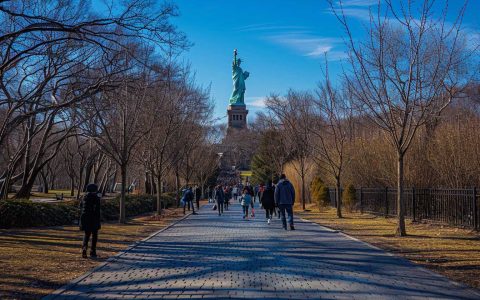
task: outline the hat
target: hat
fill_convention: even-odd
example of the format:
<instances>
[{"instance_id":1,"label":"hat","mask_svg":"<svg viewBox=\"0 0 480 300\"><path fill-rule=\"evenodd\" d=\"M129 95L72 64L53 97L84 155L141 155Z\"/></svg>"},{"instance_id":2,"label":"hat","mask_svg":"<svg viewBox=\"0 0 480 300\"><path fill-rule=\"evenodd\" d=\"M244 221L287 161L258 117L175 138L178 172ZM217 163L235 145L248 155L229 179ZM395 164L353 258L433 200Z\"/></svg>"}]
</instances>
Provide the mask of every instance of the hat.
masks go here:
<instances>
[{"instance_id":1,"label":"hat","mask_svg":"<svg viewBox=\"0 0 480 300\"><path fill-rule=\"evenodd\" d=\"M91 183L89 184L88 184L86 188L87 192L92 193L96 193L98 190L98 186L95 184Z\"/></svg>"}]
</instances>

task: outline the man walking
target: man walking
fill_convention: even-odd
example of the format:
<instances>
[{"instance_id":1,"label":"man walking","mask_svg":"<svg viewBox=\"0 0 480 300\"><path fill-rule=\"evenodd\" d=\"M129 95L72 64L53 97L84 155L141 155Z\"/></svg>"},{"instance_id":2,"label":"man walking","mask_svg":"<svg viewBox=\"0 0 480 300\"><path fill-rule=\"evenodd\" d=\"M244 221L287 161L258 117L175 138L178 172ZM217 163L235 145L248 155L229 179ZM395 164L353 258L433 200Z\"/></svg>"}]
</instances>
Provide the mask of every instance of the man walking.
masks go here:
<instances>
[{"instance_id":1,"label":"man walking","mask_svg":"<svg viewBox=\"0 0 480 300\"><path fill-rule=\"evenodd\" d=\"M295 230L293 220L293 205L295 201L295 191L293 185L286 178L285 174L282 174L278 183L275 189L274 198L276 205L279 207L283 226L284 229L287 230L287 222L285 213L289 214L288 215L288 220L291 230Z\"/></svg>"},{"instance_id":2,"label":"man walking","mask_svg":"<svg viewBox=\"0 0 480 300\"><path fill-rule=\"evenodd\" d=\"M187 204L190 211L190 204L192 208L192 214L197 214L195 211L194 202L193 204L194 196L194 195L191 188L189 187L187 187L187 188L183 197L184 197L185 205L184 203L183 209L184 215L186 211Z\"/></svg>"},{"instance_id":3,"label":"man walking","mask_svg":"<svg viewBox=\"0 0 480 300\"><path fill-rule=\"evenodd\" d=\"M218 213L219 217L222 213L223 215L223 210L225 198L225 196L222 185L220 183L215 190L215 197Z\"/></svg>"},{"instance_id":4,"label":"man walking","mask_svg":"<svg viewBox=\"0 0 480 300\"><path fill-rule=\"evenodd\" d=\"M197 185L195 188L195 198L197 209L198 210L200 209L199 205L200 203L200 199L202 195L201 194L201 190L199 186Z\"/></svg>"}]
</instances>

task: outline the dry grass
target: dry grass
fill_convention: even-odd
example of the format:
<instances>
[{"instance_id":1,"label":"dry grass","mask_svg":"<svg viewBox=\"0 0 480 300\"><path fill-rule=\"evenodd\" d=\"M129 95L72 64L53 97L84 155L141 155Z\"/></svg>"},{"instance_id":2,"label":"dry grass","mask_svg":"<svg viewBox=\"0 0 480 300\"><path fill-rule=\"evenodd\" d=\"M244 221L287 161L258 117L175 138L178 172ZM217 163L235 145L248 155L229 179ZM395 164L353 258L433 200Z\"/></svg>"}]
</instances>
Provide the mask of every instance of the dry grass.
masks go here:
<instances>
[{"instance_id":1,"label":"dry grass","mask_svg":"<svg viewBox=\"0 0 480 300\"><path fill-rule=\"evenodd\" d=\"M39 299L103 262L109 257L126 248L135 241L139 240L166 226L183 215L183 210L179 209L166 210L165 216L161 218L153 218L146 216L131 219L127 224L109 223L102 224L102 228L99 233L98 253L99 259L81 259L81 241L84 233L79 231L77 226L68 226L21 229L0 230L0 259L1 263L0 280L0 299Z\"/></svg>"},{"instance_id":2,"label":"dry grass","mask_svg":"<svg viewBox=\"0 0 480 300\"><path fill-rule=\"evenodd\" d=\"M344 218L340 219L336 218L336 210L327 208L320 212L312 204L310 212L298 212L299 216L325 226L336 229L393 253L397 254L446 276L453 280L461 282L476 288L480 288L480 233L469 230L425 223L419 223L413 224L407 220L407 237L395 237L396 219L388 218L368 214L350 213L344 213Z\"/></svg>"}]
</instances>

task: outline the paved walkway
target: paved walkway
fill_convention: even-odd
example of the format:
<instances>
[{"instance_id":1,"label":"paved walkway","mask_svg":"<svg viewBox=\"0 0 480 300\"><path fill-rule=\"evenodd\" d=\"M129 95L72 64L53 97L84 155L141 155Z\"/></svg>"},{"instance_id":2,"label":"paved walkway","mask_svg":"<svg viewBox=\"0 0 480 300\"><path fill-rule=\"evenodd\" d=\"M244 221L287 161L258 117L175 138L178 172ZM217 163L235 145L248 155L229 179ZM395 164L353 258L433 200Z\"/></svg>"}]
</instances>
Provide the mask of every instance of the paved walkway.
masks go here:
<instances>
[{"instance_id":1,"label":"paved walkway","mask_svg":"<svg viewBox=\"0 0 480 300\"><path fill-rule=\"evenodd\" d=\"M341 234L312 223L296 220L297 231L284 231L279 220L275 219L269 226L265 223L263 210L257 210L257 218L248 221L242 220L239 205L235 205L222 216L218 216L209 205L201 209L199 215L192 215L135 247L71 285L53 299L178 299L245 299L426 299L480 299L480 295L473 291L417 266Z\"/></svg>"}]
</instances>

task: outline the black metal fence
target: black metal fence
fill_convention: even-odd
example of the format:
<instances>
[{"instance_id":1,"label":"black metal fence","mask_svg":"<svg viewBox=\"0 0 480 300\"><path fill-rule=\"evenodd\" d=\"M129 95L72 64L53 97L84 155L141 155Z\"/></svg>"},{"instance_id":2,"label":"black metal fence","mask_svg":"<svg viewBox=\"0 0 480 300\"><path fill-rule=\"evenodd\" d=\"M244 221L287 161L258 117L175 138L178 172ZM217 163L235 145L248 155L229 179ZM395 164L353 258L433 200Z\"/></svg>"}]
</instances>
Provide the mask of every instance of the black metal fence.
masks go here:
<instances>
[{"instance_id":1,"label":"black metal fence","mask_svg":"<svg viewBox=\"0 0 480 300\"><path fill-rule=\"evenodd\" d=\"M434 189L430 188L426 189L404 188L405 210L405 216L415 221L428 220L458 226L480 229L480 200L476 188L466 189ZM397 190L393 188L356 188L356 198L355 209L361 212L365 212L387 216L395 216L397 213L397 206L396 202ZM332 207L336 205L335 197L336 193L335 188L329 188Z\"/></svg>"}]
</instances>

